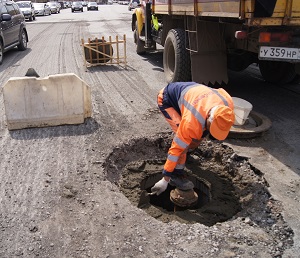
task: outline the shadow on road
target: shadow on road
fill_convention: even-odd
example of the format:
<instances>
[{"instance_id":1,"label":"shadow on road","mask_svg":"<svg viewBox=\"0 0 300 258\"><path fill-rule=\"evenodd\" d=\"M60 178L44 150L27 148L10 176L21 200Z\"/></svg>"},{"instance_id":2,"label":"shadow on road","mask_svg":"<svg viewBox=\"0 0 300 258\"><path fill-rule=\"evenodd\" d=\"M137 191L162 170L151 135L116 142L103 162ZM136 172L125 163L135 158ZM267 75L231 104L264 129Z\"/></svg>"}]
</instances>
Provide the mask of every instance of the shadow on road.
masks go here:
<instances>
[{"instance_id":1,"label":"shadow on road","mask_svg":"<svg viewBox=\"0 0 300 258\"><path fill-rule=\"evenodd\" d=\"M5 51L3 58L3 62L1 66L0 67L0 73L4 71L10 67L15 65L17 63L32 51L30 48L28 48L24 51L19 51L16 47L6 52ZM23 76L25 75L21 75L19 76Z\"/></svg>"},{"instance_id":2,"label":"shadow on road","mask_svg":"<svg viewBox=\"0 0 300 258\"><path fill-rule=\"evenodd\" d=\"M136 71L136 69L135 69L127 63L126 68L125 65L121 63L120 65L112 64L111 65L108 61L106 64L100 65L87 67L87 72L94 73L100 72L117 71L124 70L124 69L132 71ZM152 69L155 71L159 71L163 72L163 51L159 50L158 51L147 53L143 56L142 57L142 61L144 61L150 63L153 67Z\"/></svg>"},{"instance_id":3,"label":"shadow on road","mask_svg":"<svg viewBox=\"0 0 300 258\"><path fill-rule=\"evenodd\" d=\"M19 140L27 140L38 139L58 137L71 136L75 136L91 134L93 133L100 127L96 120L92 118L87 118L83 124L75 125L63 125L50 127L36 128L29 128L18 130L14 130L9 132L11 137L14 139Z\"/></svg>"},{"instance_id":4,"label":"shadow on road","mask_svg":"<svg viewBox=\"0 0 300 258\"><path fill-rule=\"evenodd\" d=\"M159 71L163 71L163 50L157 50L157 51L145 54L145 58L143 58L143 61L147 61L148 62L154 66L153 70Z\"/></svg>"}]
</instances>

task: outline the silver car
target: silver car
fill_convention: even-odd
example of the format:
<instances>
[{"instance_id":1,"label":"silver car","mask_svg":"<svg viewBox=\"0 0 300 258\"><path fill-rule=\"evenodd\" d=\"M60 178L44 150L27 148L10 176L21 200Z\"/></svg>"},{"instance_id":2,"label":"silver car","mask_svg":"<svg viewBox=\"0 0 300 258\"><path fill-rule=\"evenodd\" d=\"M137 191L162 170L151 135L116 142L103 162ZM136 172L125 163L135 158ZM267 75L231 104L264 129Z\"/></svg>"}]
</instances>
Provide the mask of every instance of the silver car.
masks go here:
<instances>
[{"instance_id":1,"label":"silver car","mask_svg":"<svg viewBox=\"0 0 300 258\"><path fill-rule=\"evenodd\" d=\"M51 15L51 11L50 6L44 3L33 3L33 5L35 9L35 14L36 16L40 16Z\"/></svg>"},{"instance_id":2,"label":"silver car","mask_svg":"<svg viewBox=\"0 0 300 258\"><path fill-rule=\"evenodd\" d=\"M19 1L15 3L19 6L19 7L23 14L26 20L27 18L30 21L35 20L35 12L33 4L31 1Z\"/></svg>"},{"instance_id":3,"label":"silver car","mask_svg":"<svg viewBox=\"0 0 300 258\"><path fill-rule=\"evenodd\" d=\"M51 13L54 14L60 13L60 7L59 7L57 2L47 2L47 4L50 8L51 9Z\"/></svg>"}]
</instances>

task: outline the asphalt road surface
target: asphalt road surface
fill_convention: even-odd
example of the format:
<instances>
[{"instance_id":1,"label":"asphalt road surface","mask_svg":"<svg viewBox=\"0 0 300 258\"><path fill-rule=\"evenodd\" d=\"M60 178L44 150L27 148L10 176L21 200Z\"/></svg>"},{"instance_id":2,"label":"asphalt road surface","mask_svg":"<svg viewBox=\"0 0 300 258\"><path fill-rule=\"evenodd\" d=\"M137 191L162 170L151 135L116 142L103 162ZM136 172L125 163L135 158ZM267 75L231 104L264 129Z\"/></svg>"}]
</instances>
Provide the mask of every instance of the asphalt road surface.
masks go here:
<instances>
[{"instance_id":1,"label":"asphalt road surface","mask_svg":"<svg viewBox=\"0 0 300 258\"><path fill-rule=\"evenodd\" d=\"M162 66L162 50L143 56L136 55L131 28L131 13L125 5L99 5L99 11L72 12L65 8L61 13L43 17L37 17L36 21L27 22L29 38L28 50L20 52L16 49L5 53L3 63L0 67L0 87L11 77L24 76L28 68L34 68L41 77L52 74L75 73L92 88L93 117L81 125L26 129L13 131L7 130L3 98L3 94L0 98L0 257L203 257L271 257L275 253L262 244L244 246L236 244L233 249L222 247L221 242L226 240L226 234L219 237L217 228L200 225L189 226L176 223L163 223L151 217L132 205L113 183L107 179L102 163L117 146L137 137L145 137L161 132L169 132L168 126L156 110L156 94L166 83ZM279 86L264 82L256 65L240 73L230 72L229 84L225 89L233 96L243 98L252 103L254 110L267 116L272 122L272 128L262 136L254 139L229 139L225 141L237 154L248 157L252 165L261 171L267 180L272 197L281 202L284 218L293 231L293 246L283 252L283 257L296 257L300 252L300 157L300 85ZM85 69L81 39L116 36L126 35L127 66L109 65ZM235 220L223 226L234 229L232 234L252 234L251 229L247 232L240 228L241 222ZM279 250L282 244L277 242ZM268 240L261 239L261 244ZM255 231L258 235L263 233Z\"/></svg>"}]
</instances>

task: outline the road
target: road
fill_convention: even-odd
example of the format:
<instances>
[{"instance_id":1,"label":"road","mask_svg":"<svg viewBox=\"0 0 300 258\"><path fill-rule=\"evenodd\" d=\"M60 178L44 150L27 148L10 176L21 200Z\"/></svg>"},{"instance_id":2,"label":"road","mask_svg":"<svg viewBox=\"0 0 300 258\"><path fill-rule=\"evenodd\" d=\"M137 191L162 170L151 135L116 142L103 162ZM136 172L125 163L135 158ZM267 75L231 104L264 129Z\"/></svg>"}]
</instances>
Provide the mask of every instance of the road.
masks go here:
<instances>
[{"instance_id":1,"label":"road","mask_svg":"<svg viewBox=\"0 0 300 258\"><path fill-rule=\"evenodd\" d=\"M16 49L5 53L3 63L0 67L0 80L1 86L11 77L24 76L28 68L34 68L41 77L52 74L75 73L91 87L92 93L93 116L85 124L74 126L61 126L49 128L36 128L11 131L7 131L3 99L0 95L0 231L0 257L163 257L210 257L218 255L224 257L248 257L253 252L262 257L271 257L268 248L258 243L256 248L240 246L223 251L219 242L209 242L208 239L225 239L227 234L219 236L215 227L209 228L199 225L190 226L173 223L165 224L150 217L141 210L131 204L108 177L103 164L106 159L119 145L123 146L126 154L126 145L131 139L147 137L159 133L169 132L169 128L156 109L156 96L159 90L166 85L162 65L162 50L143 56L136 55L131 28L131 12L123 5L99 5L99 11L85 11L72 14L70 9L62 10L60 14L37 18L35 22L27 22L29 38L28 50L20 52ZM244 98L253 104L254 110L265 115L272 120L272 128L261 137L250 139L229 139L225 141L237 154L248 157L251 164L262 172L269 185L269 190L272 197L281 202L285 221L294 231L293 246L283 252L283 257L296 257L300 252L300 198L299 194L300 174L300 120L299 116L300 98L300 85L278 86L269 84L264 82L257 67L252 66L240 73L230 72L226 90L233 96ZM127 66L107 65L85 69L81 40L96 37L122 36L126 35ZM234 225L223 223L238 230L241 222L233 221ZM146 151L141 147L141 152ZM194 236L196 231L198 238Z\"/></svg>"}]
</instances>

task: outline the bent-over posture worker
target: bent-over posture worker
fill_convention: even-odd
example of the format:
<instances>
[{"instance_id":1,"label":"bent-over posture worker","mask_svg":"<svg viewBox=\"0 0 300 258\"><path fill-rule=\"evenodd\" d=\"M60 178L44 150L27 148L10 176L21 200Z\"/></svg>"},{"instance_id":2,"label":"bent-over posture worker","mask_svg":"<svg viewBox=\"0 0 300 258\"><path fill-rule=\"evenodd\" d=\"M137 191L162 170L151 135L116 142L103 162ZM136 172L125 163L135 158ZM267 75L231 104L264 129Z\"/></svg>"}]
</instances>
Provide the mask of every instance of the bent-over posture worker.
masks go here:
<instances>
[{"instance_id":1,"label":"bent-over posture worker","mask_svg":"<svg viewBox=\"0 0 300 258\"><path fill-rule=\"evenodd\" d=\"M223 140L228 136L230 129L234 122L235 118L233 108L233 102L231 96L222 88L216 89L192 82L177 82L169 84L159 92L157 101L159 108L175 134L174 138L168 152L168 156L163 169L163 178L152 187L151 191L158 195L167 189L168 183L183 190L188 190L193 188L193 183L183 177L187 151L196 148L204 137L210 133L216 139Z\"/></svg>"}]
</instances>

